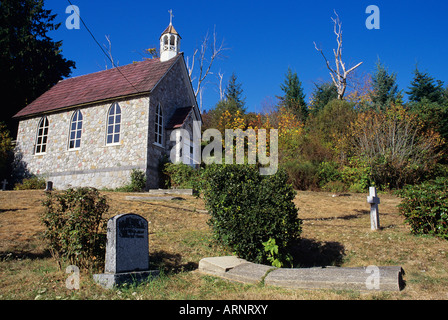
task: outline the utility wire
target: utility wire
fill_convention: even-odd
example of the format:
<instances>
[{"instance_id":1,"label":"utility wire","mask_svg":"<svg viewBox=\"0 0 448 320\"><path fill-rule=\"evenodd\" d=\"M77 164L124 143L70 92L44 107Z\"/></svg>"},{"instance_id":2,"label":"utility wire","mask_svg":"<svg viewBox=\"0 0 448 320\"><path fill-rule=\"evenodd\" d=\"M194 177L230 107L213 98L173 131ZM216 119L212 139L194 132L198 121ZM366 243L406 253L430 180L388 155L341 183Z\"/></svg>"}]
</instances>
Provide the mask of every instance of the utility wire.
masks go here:
<instances>
[{"instance_id":1,"label":"utility wire","mask_svg":"<svg viewBox=\"0 0 448 320\"><path fill-rule=\"evenodd\" d=\"M139 91L121 71L118 66L117 67L111 58L105 51L103 48L96 39L92 32L90 30L80 15L78 11L73 8L74 12L75 11L83 25L96 43L103 53L109 60L112 64L113 66L134 89L138 94ZM70 0L67 0L69 4L73 7L73 5Z\"/></svg>"}]
</instances>

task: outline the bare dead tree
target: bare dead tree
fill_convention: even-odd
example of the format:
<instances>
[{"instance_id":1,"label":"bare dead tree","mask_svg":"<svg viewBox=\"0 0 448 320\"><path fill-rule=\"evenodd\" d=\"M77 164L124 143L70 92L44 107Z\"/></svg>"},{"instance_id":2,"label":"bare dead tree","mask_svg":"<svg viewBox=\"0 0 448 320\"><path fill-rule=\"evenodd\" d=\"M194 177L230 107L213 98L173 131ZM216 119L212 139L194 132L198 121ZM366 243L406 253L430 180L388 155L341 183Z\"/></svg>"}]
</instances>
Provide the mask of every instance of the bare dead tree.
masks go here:
<instances>
[{"instance_id":1,"label":"bare dead tree","mask_svg":"<svg viewBox=\"0 0 448 320\"><path fill-rule=\"evenodd\" d=\"M194 90L196 98L202 90L205 80L209 74L212 74L211 69L214 62L218 59L225 58L224 53L225 50L229 50L224 45L223 39L218 45L217 33L215 28L211 39L208 31L202 40L199 48L195 49L191 61L191 66L188 56L187 59L187 66L189 73L190 78L192 82L196 81L196 86ZM197 76L193 76L196 61L199 69L197 73ZM199 95L200 100L202 95Z\"/></svg>"},{"instance_id":2,"label":"bare dead tree","mask_svg":"<svg viewBox=\"0 0 448 320\"><path fill-rule=\"evenodd\" d=\"M342 60L342 23L339 18L338 14L334 11L336 18L331 18L334 24L334 34L336 35L337 45L338 43L337 49L333 49L334 56L335 60L335 65L336 69L333 68L328 60L324 54L321 48L318 48L315 42L313 42L316 50L321 53L325 61L327 68L329 69L331 78L337 89L338 95L338 99L343 99L346 90L347 84L347 78L349 74L363 63L362 61L353 67L347 70L345 64Z\"/></svg>"},{"instance_id":3,"label":"bare dead tree","mask_svg":"<svg viewBox=\"0 0 448 320\"><path fill-rule=\"evenodd\" d=\"M115 64L112 53L112 44L110 39L110 35L105 35L105 37L108 43L108 45L107 47L104 43L103 46L106 48L108 57L111 62L112 66L111 68L117 67L118 66L118 62L117 60L117 64ZM105 67L106 71L108 68L107 62L106 61Z\"/></svg>"},{"instance_id":4,"label":"bare dead tree","mask_svg":"<svg viewBox=\"0 0 448 320\"><path fill-rule=\"evenodd\" d=\"M225 90L223 87L223 79L224 73L221 72L221 70L216 74L216 78L218 79L218 88L219 92L220 100L224 100Z\"/></svg>"}]
</instances>

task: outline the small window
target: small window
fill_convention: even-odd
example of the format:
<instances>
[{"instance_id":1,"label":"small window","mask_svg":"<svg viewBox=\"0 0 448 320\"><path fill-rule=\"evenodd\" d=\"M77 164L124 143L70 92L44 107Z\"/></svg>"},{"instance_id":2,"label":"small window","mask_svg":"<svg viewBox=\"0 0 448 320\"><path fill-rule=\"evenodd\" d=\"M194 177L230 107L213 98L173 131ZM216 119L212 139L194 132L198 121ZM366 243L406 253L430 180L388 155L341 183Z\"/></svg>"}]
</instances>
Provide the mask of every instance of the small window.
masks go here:
<instances>
[{"instance_id":1,"label":"small window","mask_svg":"<svg viewBox=\"0 0 448 320\"><path fill-rule=\"evenodd\" d=\"M81 143L82 127L83 116L80 110L77 110L73 115L72 120L70 125L69 142L69 149L76 149L80 148Z\"/></svg>"},{"instance_id":2,"label":"small window","mask_svg":"<svg viewBox=\"0 0 448 320\"><path fill-rule=\"evenodd\" d=\"M47 117L43 117L40 121L38 125L38 129L35 147L35 154L41 154L46 152L47 148L47 143L49 126L49 122Z\"/></svg>"},{"instance_id":3,"label":"small window","mask_svg":"<svg viewBox=\"0 0 448 320\"><path fill-rule=\"evenodd\" d=\"M168 38L168 35L165 35L163 38L163 50L168 50L168 40L169 42Z\"/></svg>"},{"instance_id":4,"label":"small window","mask_svg":"<svg viewBox=\"0 0 448 320\"><path fill-rule=\"evenodd\" d=\"M156 108L155 121L155 143L158 145L162 146L163 144L163 118L161 104L159 103Z\"/></svg>"},{"instance_id":5,"label":"small window","mask_svg":"<svg viewBox=\"0 0 448 320\"><path fill-rule=\"evenodd\" d=\"M118 103L114 103L110 108L108 114L107 125L106 140L106 144L118 144L120 139L121 115L121 109Z\"/></svg>"}]
</instances>

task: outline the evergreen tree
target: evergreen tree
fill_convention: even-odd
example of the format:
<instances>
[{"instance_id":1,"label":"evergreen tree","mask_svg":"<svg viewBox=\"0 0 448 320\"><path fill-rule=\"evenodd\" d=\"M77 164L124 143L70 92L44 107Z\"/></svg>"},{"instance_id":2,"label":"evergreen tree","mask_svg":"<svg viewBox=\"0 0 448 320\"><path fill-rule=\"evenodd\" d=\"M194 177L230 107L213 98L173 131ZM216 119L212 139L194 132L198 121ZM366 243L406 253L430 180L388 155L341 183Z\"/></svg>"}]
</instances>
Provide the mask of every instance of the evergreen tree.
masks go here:
<instances>
[{"instance_id":1,"label":"evergreen tree","mask_svg":"<svg viewBox=\"0 0 448 320\"><path fill-rule=\"evenodd\" d=\"M242 84L237 82L237 77L235 73L232 73L227 86L225 96L226 104L228 105L227 109L232 113L237 112L235 111L240 110L243 115L246 111L245 102L245 97L243 97L243 93Z\"/></svg>"},{"instance_id":2,"label":"evergreen tree","mask_svg":"<svg viewBox=\"0 0 448 320\"><path fill-rule=\"evenodd\" d=\"M431 102L442 103L444 95L443 82L439 80L435 80L434 78L430 76L426 73L419 71L417 67L414 72L414 77L409 88L409 91L405 92L409 95L409 102L420 102L424 98Z\"/></svg>"},{"instance_id":3,"label":"evergreen tree","mask_svg":"<svg viewBox=\"0 0 448 320\"><path fill-rule=\"evenodd\" d=\"M305 95L303 91L302 84L298 77L296 72L292 72L291 68L288 68L288 70L284 84L280 85L281 90L284 92L284 96L279 97L281 104L293 112L301 121L305 121L308 115L308 109L305 100Z\"/></svg>"},{"instance_id":4,"label":"evergreen tree","mask_svg":"<svg viewBox=\"0 0 448 320\"><path fill-rule=\"evenodd\" d=\"M442 99L442 103L446 106L448 107L448 85L447 85L444 90L443 92Z\"/></svg>"},{"instance_id":5,"label":"evergreen tree","mask_svg":"<svg viewBox=\"0 0 448 320\"><path fill-rule=\"evenodd\" d=\"M336 86L331 82L323 82L325 83L318 84L314 83L315 87L312 94L312 99L310 107L311 111L315 115L327 105L332 99L337 99L338 95Z\"/></svg>"},{"instance_id":6,"label":"evergreen tree","mask_svg":"<svg viewBox=\"0 0 448 320\"><path fill-rule=\"evenodd\" d=\"M0 7L0 95L8 100L8 106L2 109L0 121L4 119L14 138L16 131L16 122L10 118L21 109L63 78L69 76L76 63L63 58L61 52L62 41L55 42L47 35L47 31L57 30L61 24L54 24L55 14L51 14L51 10L44 10L44 0L1 0Z\"/></svg>"},{"instance_id":7,"label":"evergreen tree","mask_svg":"<svg viewBox=\"0 0 448 320\"><path fill-rule=\"evenodd\" d=\"M229 111L231 115L235 115L239 110L241 115L244 115L246 111L245 102L245 97L243 97L243 93L242 84L237 82L237 77L234 72L229 80L228 84L225 91L225 95L224 99L219 101L214 108L205 113L203 119L205 119L203 128L217 128L222 115L225 111Z\"/></svg>"},{"instance_id":8,"label":"evergreen tree","mask_svg":"<svg viewBox=\"0 0 448 320\"><path fill-rule=\"evenodd\" d=\"M385 66L378 60L375 72L372 77L372 90L370 93L370 97L372 101L375 108L379 110L385 110L392 103L396 103L402 101L402 95L398 90L398 86L396 83L396 73L389 74Z\"/></svg>"}]
</instances>

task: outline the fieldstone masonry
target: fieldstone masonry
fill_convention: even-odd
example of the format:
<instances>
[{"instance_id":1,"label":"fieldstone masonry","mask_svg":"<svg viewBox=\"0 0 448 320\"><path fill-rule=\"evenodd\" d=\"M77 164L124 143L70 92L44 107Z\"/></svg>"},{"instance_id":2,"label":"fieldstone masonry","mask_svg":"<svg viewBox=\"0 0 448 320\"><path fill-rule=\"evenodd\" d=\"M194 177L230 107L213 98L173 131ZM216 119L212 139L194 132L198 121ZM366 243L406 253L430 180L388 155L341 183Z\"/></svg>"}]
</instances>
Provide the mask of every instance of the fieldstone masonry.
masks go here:
<instances>
[{"instance_id":1,"label":"fieldstone masonry","mask_svg":"<svg viewBox=\"0 0 448 320\"><path fill-rule=\"evenodd\" d=\"M27 170L34 174L42 176L53 181L55 188L64 189L68 187L89 186L100 188L104 187L115 188L129 183L129 177L132 169L146 169L146 151L144 147L147 143L148 121L147 123L149 98L147 97L118 102L122 112L122 126L119 145L105 145L107 112L112 104L102 104L80 109L83 115L83 125L80 149L68 150L68 139L70 123L74 110L47 115L49 122L49 130L47 146L47 152L43 154L34 154L34 148L36 133L40 117L20 121L18 137L18 147L23 156L22 160L27 164Z\"/></svg>"}]
</instances>

